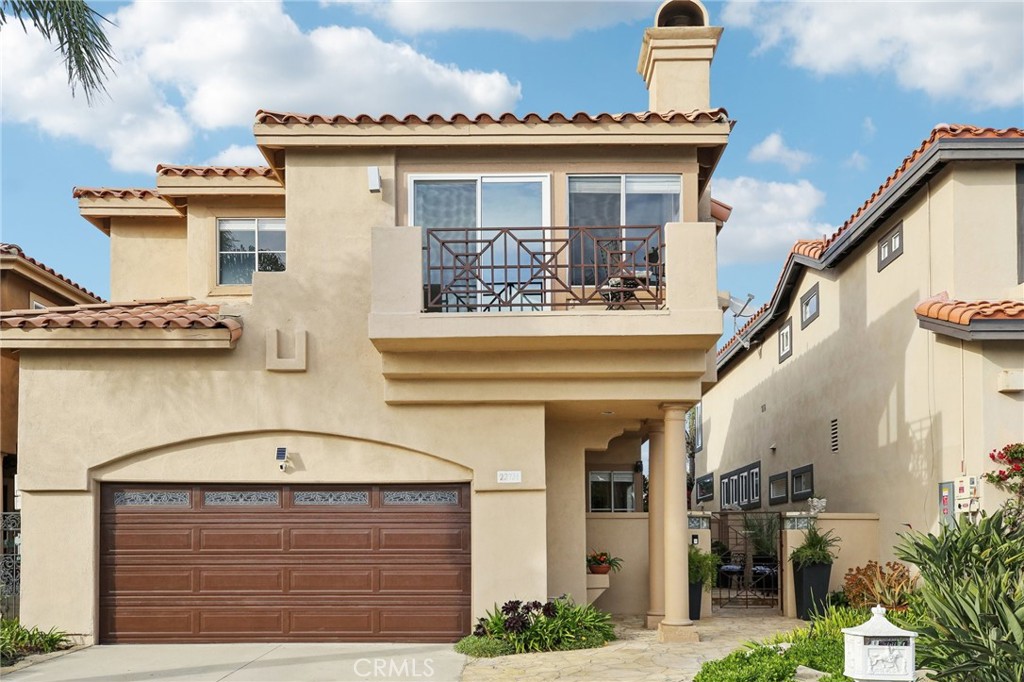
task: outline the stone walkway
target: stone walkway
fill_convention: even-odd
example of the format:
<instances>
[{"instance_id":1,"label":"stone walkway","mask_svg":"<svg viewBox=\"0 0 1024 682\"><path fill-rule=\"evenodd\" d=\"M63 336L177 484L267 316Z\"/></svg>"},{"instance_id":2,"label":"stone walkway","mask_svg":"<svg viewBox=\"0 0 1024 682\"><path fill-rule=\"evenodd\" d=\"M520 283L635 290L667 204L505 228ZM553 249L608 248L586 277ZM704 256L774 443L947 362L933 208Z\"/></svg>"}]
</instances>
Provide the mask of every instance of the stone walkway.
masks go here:
<instances>
[{"instance_id":1,"label":"stone walkway","mask_svg":"<svg viewBox=\"0 0 1024 682\"><path fill-rule=\"evenodd\" d=\"M750 641L759 640L777 632L792 630L806 624L800 620L781 617L773 610L754 608L716 609L712 618L699 621L697 625L701 641L695 644L658 644L655 630L642 629L641 618L616 620L619 639L602 648L577 651L517 655L488 659L471 659L463 672L462 682L490 682L516 680L549 680L591 682L690 682L706 661L720 658Z\"/></svg>"}]
</instances>

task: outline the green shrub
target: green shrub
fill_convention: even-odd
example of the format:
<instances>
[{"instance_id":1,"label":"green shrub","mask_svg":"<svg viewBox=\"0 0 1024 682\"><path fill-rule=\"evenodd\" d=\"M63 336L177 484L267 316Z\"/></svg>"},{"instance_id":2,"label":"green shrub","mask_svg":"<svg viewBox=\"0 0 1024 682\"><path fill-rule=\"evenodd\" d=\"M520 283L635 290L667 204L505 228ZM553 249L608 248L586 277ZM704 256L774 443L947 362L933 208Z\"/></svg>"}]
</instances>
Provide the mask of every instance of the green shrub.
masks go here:
<instances>
[{"instance_id":1,"label":"green shrub","mask_svg":"<svg viewBox=\"0 0 1024 682\"><path fill-rule=\"evenodd\" d=\"M990 517L982 516L976 524L965 518L942 527L938 535L915 533L904 534L895 550L899 558L917 566L922 577L920 620L917 646L919 665L937 671L934 679L949 682L1019 682L1024 679L1024 527L1007 528L1000 511Z\"/></svg>"},{"instance_id":2,"label":"green shrub","mask_svg":"<svg viewBox=\"0 0 1024 682\"><path fill-rule=\"evenodd\" d=\"M839 671L841 675L833 678L835 682L847 680L841 674L845 662L842 638L830 637L805 638L787 648L776 645L753 645L748 649L736 651L720 660L706 663L694 679L694 682L791 682L799 665L823 671Z\"/></svg>"},{"instance_id":3,"label":"green shrub","mask_svg":"<svg viewBox=\"0 0 1024 682\"><path fill-rule=\"evenodd\" d=\"M488 637L483 637L472 635L468 635L455 644L455 651L471 657L486 658L496 657L511 654L515 652L511 644L505 640Z\"/></svg>"},{"instance_id":4,"label":"green shrub","mask_svg":"<svg viewBox=\"0 0 1024 682\"><path fill-rule=\"evenodd\" d=\"M577 605L570 599L563 597L543 604L537 601L527 602L516 600L507 602L501 607L488 612L484 618L479 619L472 636L459 642L457 650L468 655L480 655L493 656L517 653L579 649L597 647L615 638L609 615L589 605ZM477 645L463 644L468 639L491 640L496 645ZM485 651L494 653L478 654L474 651Z\"/></svg>"},{"instance_id":5,"label":"green shrub","mask_svg":"<svg viewBox=\"0 0 1024 682\"><path fill-rule=\"evenodd\" d=\"M45 632L40 630L36 627L28 628L21 625L17 619L5 620L0 621L0 664L8 665L26 655L37 653L48 653L69 647L70 642L66 634L53 628Z\"/></svg>"},{"instance_id":6,"label":"green shrub","mask_svg":"<svg viewBox=\"0 0 1024 682\"><path fill-rule=\"evenodd\" d=\"M688 551L688 579L690 584L702 583L705 589L711 589L718 575L719 558L716 554L702 551L695 545L690 544Z\"/></svg>"},{"instance_id":7,"label":"green shrub","mask_svg":"<svg viewBox=\"0 0 1024 682\"><path fill-rule=\"evenodd\" d=\"M800 569L806 566L816 564L832 564L836 555L834 551L839 545L841 538L835 535L834 530L829 530L823 533L819 531L816 521L812 521L805 533L804 540L802 544L791 552L790 557L795 569Z\"/></svg>"}]
</instances>

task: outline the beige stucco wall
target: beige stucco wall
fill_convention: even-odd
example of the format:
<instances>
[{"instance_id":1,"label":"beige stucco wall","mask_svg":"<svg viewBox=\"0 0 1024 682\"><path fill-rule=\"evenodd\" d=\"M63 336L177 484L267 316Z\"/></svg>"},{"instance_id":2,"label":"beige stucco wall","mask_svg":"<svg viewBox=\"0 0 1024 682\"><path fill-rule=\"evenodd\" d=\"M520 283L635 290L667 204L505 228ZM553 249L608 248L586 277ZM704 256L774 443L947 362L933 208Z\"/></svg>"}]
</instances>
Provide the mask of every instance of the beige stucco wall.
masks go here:
<instances>
[{"instance_id":1,"label":"beige stucco wall","mask_svg":"<svg viewBox=\"0 0 1024 682\"><path fill-rule=\"evenodd\" d=\"M750 350L719 373L719 382L703 396L704 449L697 457L698 475L715 471L715 500L704 504L706 510L719 508L718 475L760 459L763 509L806 509L804 502L768 507L769 476L813 463L815 496L828 498L828 511L879 513L878 550L881 560L892 558L891 547L907 523L919 530L935 529L938 519L938 484L964 474L979 475L987 469L987 452L1024 436L1024 396L998 392L995 385L1000 371L1024 368L1024 351L1014 342L961 342L919 328L913 309L918 302L946 289L952 298L1024 298L1024 286L1017 284L1015 259L993 257L1014 252L1016 225L1012 163L954 164L936 176L870 238L833 270L804 271L792 296L793 355L778 362L778 330L785 316ZM878 273L876 239L902 219L905 252ZM816 283L820 290L820 317L801 330L799 298ZM1003 497L986 484L981 486L981 509L993 510ZM830 452L830 419L839 419L840 452ZM985 239L978 239L978 225L984 225Z\"/></svg>"},{"instance_id":2,"label":"beige stucco wall","mask_svg":"<svg viewBox=\"0 0 1024 682\"><path fill-rule=\"evenodd\" d=\"M111 218L110 225L111 300L117 302L129 300L181 296L188 294L187 274L188 270L186 221L182 219L164 218Z\"/></svg>"}]
</instances>

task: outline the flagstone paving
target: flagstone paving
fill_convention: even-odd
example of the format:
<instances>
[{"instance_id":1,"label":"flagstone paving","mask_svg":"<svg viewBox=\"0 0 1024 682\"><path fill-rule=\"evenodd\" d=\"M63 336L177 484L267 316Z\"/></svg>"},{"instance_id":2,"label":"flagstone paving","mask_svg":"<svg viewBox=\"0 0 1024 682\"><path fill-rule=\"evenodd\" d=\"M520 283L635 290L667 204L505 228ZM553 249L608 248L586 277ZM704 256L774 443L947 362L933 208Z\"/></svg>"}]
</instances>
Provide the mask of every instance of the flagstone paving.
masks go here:
<instances>
[{"instance_id":1,"label":"flagstone paving","mask_svg":"<svg viewBox=\"0 0 1024 682\"><path fill-rule=\"evenodd\" d=\"M517 655L488 659L471 659L463 671L462 682L494 682L516 680L549 680L591 682L690 682L706 661L718 659L750 641L763 639L777 632L789 631L806 624L801 620L782 617L773 610L754 608L716 609L711 618L698 621L696 626L702 640L698 643L658 644L656 631L643 629L640 618L625 618L616 620L619 639L599 649Z\"/></svg>"}]
</instances>

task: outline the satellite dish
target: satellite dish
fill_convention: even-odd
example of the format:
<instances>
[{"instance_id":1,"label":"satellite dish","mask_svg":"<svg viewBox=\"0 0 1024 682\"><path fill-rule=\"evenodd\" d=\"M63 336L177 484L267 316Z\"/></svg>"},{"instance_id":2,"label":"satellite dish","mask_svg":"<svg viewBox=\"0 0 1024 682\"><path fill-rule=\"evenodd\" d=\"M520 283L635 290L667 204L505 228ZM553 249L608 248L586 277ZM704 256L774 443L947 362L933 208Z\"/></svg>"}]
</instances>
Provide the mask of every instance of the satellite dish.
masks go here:
<instances>
[{"instance_id":1,"label":"satellite dish","mask_svg":"<svg viewBox=\"0 0 1024 682\"><path fill-rule=\"evenodd\" d=\"M738 331L738 324L737 319L742 318L751 317L754 313L744 314L747 309L754 298L754 294L748 293L745 299L740 299L730 295L728 309L733 315L734 336ZM739 342L744 349L749 349L750 345L748 340L740 338Z\"/></svg>"}]
</instances>

